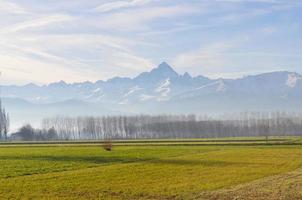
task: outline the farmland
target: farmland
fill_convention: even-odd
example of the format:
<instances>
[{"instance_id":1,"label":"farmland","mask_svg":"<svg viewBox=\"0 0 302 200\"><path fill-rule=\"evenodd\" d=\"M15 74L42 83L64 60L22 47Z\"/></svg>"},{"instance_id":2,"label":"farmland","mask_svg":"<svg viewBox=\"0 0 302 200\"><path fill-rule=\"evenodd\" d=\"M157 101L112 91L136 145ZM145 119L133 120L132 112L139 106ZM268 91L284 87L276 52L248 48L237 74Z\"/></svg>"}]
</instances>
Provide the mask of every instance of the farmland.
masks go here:
<instances>
[{"instance_id":1,"label":"farmland","mask_svg":"<svg viewBox=\"0 0 302 200\"><path fill-rule=\"evenodd\" d=\"M301 137L272 137L267 141L263 138L198 139L194 140L156 140L118 141L114 142L113 150L109 152L102 149L101 142L63 142L33 143L1 143L0 148L0 199L229 199L235 196L242 199L252 199L257 195L265 199L273 198L274 194L283 199L301 199L302 171L302 152ZM281 191L282 195L276 194Z\"/></svg>"}]
</instances>

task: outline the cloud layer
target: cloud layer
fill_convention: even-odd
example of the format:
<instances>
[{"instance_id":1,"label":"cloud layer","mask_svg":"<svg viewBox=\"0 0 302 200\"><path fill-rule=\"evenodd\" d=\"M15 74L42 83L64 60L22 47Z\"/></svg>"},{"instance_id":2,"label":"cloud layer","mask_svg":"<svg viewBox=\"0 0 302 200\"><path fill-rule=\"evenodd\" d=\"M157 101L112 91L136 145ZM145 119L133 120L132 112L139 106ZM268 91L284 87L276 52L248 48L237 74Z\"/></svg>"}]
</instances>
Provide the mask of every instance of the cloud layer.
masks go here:
<instances>
[{"instance_id":1,"label":"cloud layer","mask_svg":"<svg viewBox=\"0 0 302 200\"><path fill-rule=\"evenodd\" d=\"M0 69L3 73L1 83L6 84L22 84L30 82L41 83L47 83L62 80L69 82L106 79L116 76L128 76L132 77L143 71L150 69L162 61L168 61L181 73L187 71L194 75L201 74L214 77L235 77L257 72L279 70L296 71L302 73L302 65L301 13L302 3L298 1L276 0L213 0L187 1L130 0L108 1L98 0L86 1L82 0L74 1L63 0L58 3L48 0L42 1L0 0Z\"/></svg>"}]
</instances>

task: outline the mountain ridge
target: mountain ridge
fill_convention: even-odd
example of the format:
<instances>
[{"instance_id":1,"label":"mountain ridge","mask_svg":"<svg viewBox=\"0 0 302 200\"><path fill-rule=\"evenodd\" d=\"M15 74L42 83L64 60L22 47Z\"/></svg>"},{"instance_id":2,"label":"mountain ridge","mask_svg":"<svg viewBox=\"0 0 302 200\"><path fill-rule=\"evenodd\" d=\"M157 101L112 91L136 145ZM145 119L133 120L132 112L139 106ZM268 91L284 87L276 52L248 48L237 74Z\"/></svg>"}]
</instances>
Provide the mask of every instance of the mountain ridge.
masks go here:
<instances>
[{"instance_id":1,"label":"mountain ridge","mask_svg":"<svg viewBox=\"0 0 302 200\"><path fill-rule=\"evenodd\" d=\"M56 82L41 86L31 83L21 86L9 85L11 86L2 86L3 97L10 97L23 99L33 103L52 103L74 99L91 102L101 102L104 98L111 102L110 95L114 100L119 99L125 103L123 98L135 95L139 90L141 93L139 98L144 101L148 99L156 99L159 101L163 100L162 96L171 97L202 89L209 92L225 92L228 90L234 90L245 93L257 93L257 91L261 91L265 92L269 90L276 92L281 92L284 90L296 89L301 87L302 75L295 72L282 71L270 72L254 75L250 75L234 79L227 79L221 78L217 79L213 79L200 75L193 77L187 72L182 75L178 73L169 65L163 61L158 67L154 68L148 72L143 72L133 78L123 77L114 77L105 81L99 80L95 82L85 82L67 83L63 81ZM280 87L275 87L277 85Z\"/></svg>"},{"instance_id":2,"label":"mountain ridge","mask_svg":"<svg viewBox=\"0 0 302 200\"><path fill-rule=\"evenodd\" d=\"M27 84L23 86L2 86L2 97L6 98L8 103L14 98L23 100L31 103L31 107L36 107L36 116L46 117L50 115L72 115L77 114L90 115L88 114L99 115L117 113L129 114L151 113L155 114L160 113L209 113L228 112L252 110L289 110L302 111L302 75L295 72L280 71L264 73L256 75L251 75L235 79L211 79L201 75L193 77L188 73L180 74L175 71L171 66L164 62L157 67L147 72L141 73L134 78L120 77L115 77L106 81L99 80L95 82L67 83L62 81L40 86L33 84ZM20 102L20 107L16 105L18 101L14 103L9 103L8 109L13 110L12 115L17 117L26 104ZM52 108L60 107L54 112L49 110L50 104ZM74 112L71 110L78 110L82 112ZM14 107L20 108L18 111ZM73 102L77 103L68 103L68 101Z\"/></svg>"},{"instance_id":3,"label":"mountain ridge","mask_svg":"<svg viewBox=\"0 0 302 200\"><path fill-rule=\"evenodd\" d=\"M176 72L167 62L164 61L156 67L147 72L143 72L139 74L132 78L128 77L117 76L110 78L106 80L100 80L102 79L92 82L94 81L88 81L78 82L68 83L63 80L60 80L56 82L52 82L47 84L42 84L40 85L30 82L26 84L20 85L16 85L12 84L8 85L2 85L2 87L46 87L56 85L69 85L90 84L98 84L106 82L110 82L116 80L116 79L127 80L133 80L138 78L142 75L151 73L159 69L165 68L170 70L172 71L179 76L182 76L190 78L200 78L200 77L209 79L210 80L221 80L219 79L226 80L238 80L256 76L273 74L280 73L291 74L295 74L302 77L302 74L298 73L299 72L283 71L272 71L250 75L245 75L241 77L235 78L222 78L224 77L216 78L211 78L201 75L191 76L190 73L186 72L183 75ZM167 67L162 67L165 66Z\"/></svg>"}]
</instances>

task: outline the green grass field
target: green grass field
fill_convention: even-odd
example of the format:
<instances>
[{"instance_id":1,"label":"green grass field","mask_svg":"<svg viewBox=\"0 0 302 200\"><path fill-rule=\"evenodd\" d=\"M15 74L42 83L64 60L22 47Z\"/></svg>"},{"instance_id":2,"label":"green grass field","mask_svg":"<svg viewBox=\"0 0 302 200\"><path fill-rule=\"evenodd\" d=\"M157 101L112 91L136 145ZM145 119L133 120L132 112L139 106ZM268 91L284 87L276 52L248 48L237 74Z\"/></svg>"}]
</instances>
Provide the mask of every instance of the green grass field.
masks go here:
<instances>
[{"instance_id":1,"label":"green grass field","mask_svg":"<svg viewBox=\"0 0 302 200\"><path fill-rule=\"evenodd\" d=\"M95 143L31 144L0 144L0 199L211 199L211 194L216 195L217 191L225 190L276 175L280 175L297 170L302 167L302 148L299 144L301 138L273 138L267 143L260 138L248 139L244 138L238 139L234 139L216 141L208 140L183 141L177 140L173 141L169 140L163 141L117 142L111 152L104 151L99 143ZM219 199L223 199L220 193Z\"/></svg>"}]
</instances>

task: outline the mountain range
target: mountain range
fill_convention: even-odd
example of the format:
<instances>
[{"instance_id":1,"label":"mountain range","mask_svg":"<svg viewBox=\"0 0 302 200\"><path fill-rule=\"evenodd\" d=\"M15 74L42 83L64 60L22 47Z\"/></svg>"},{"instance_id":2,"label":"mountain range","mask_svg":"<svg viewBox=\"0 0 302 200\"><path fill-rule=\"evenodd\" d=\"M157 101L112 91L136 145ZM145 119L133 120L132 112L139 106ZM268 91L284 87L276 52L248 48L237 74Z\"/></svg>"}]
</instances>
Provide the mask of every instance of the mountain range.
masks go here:
<instances>
[{"instance_id":1,"label":"mountain range","mask_svg":"<svg viewBox=\"0 0 302 200\"><path fill-rule=\"evenodd\" d=\"M188 113L205 114L246 111L269 111L273 110L302 111L302 75L294 72L274 72L242 77L238 79L211 79L204 76L200 76L192 77L189 73L179 74L169 65L163 61L159 66L148 72L144 72L133 78L125 78L117 77L104 81L75 83L69 84L62 81L41 86L32 83L22 86L10 85L2 86L2 96L4 104L11 115L12 120L19 125L26 122L38 123L44 117L50 117L56 115L96 115L135 114L146 113L150 114L169 113Z\"/></svg>"}]
</instances>

